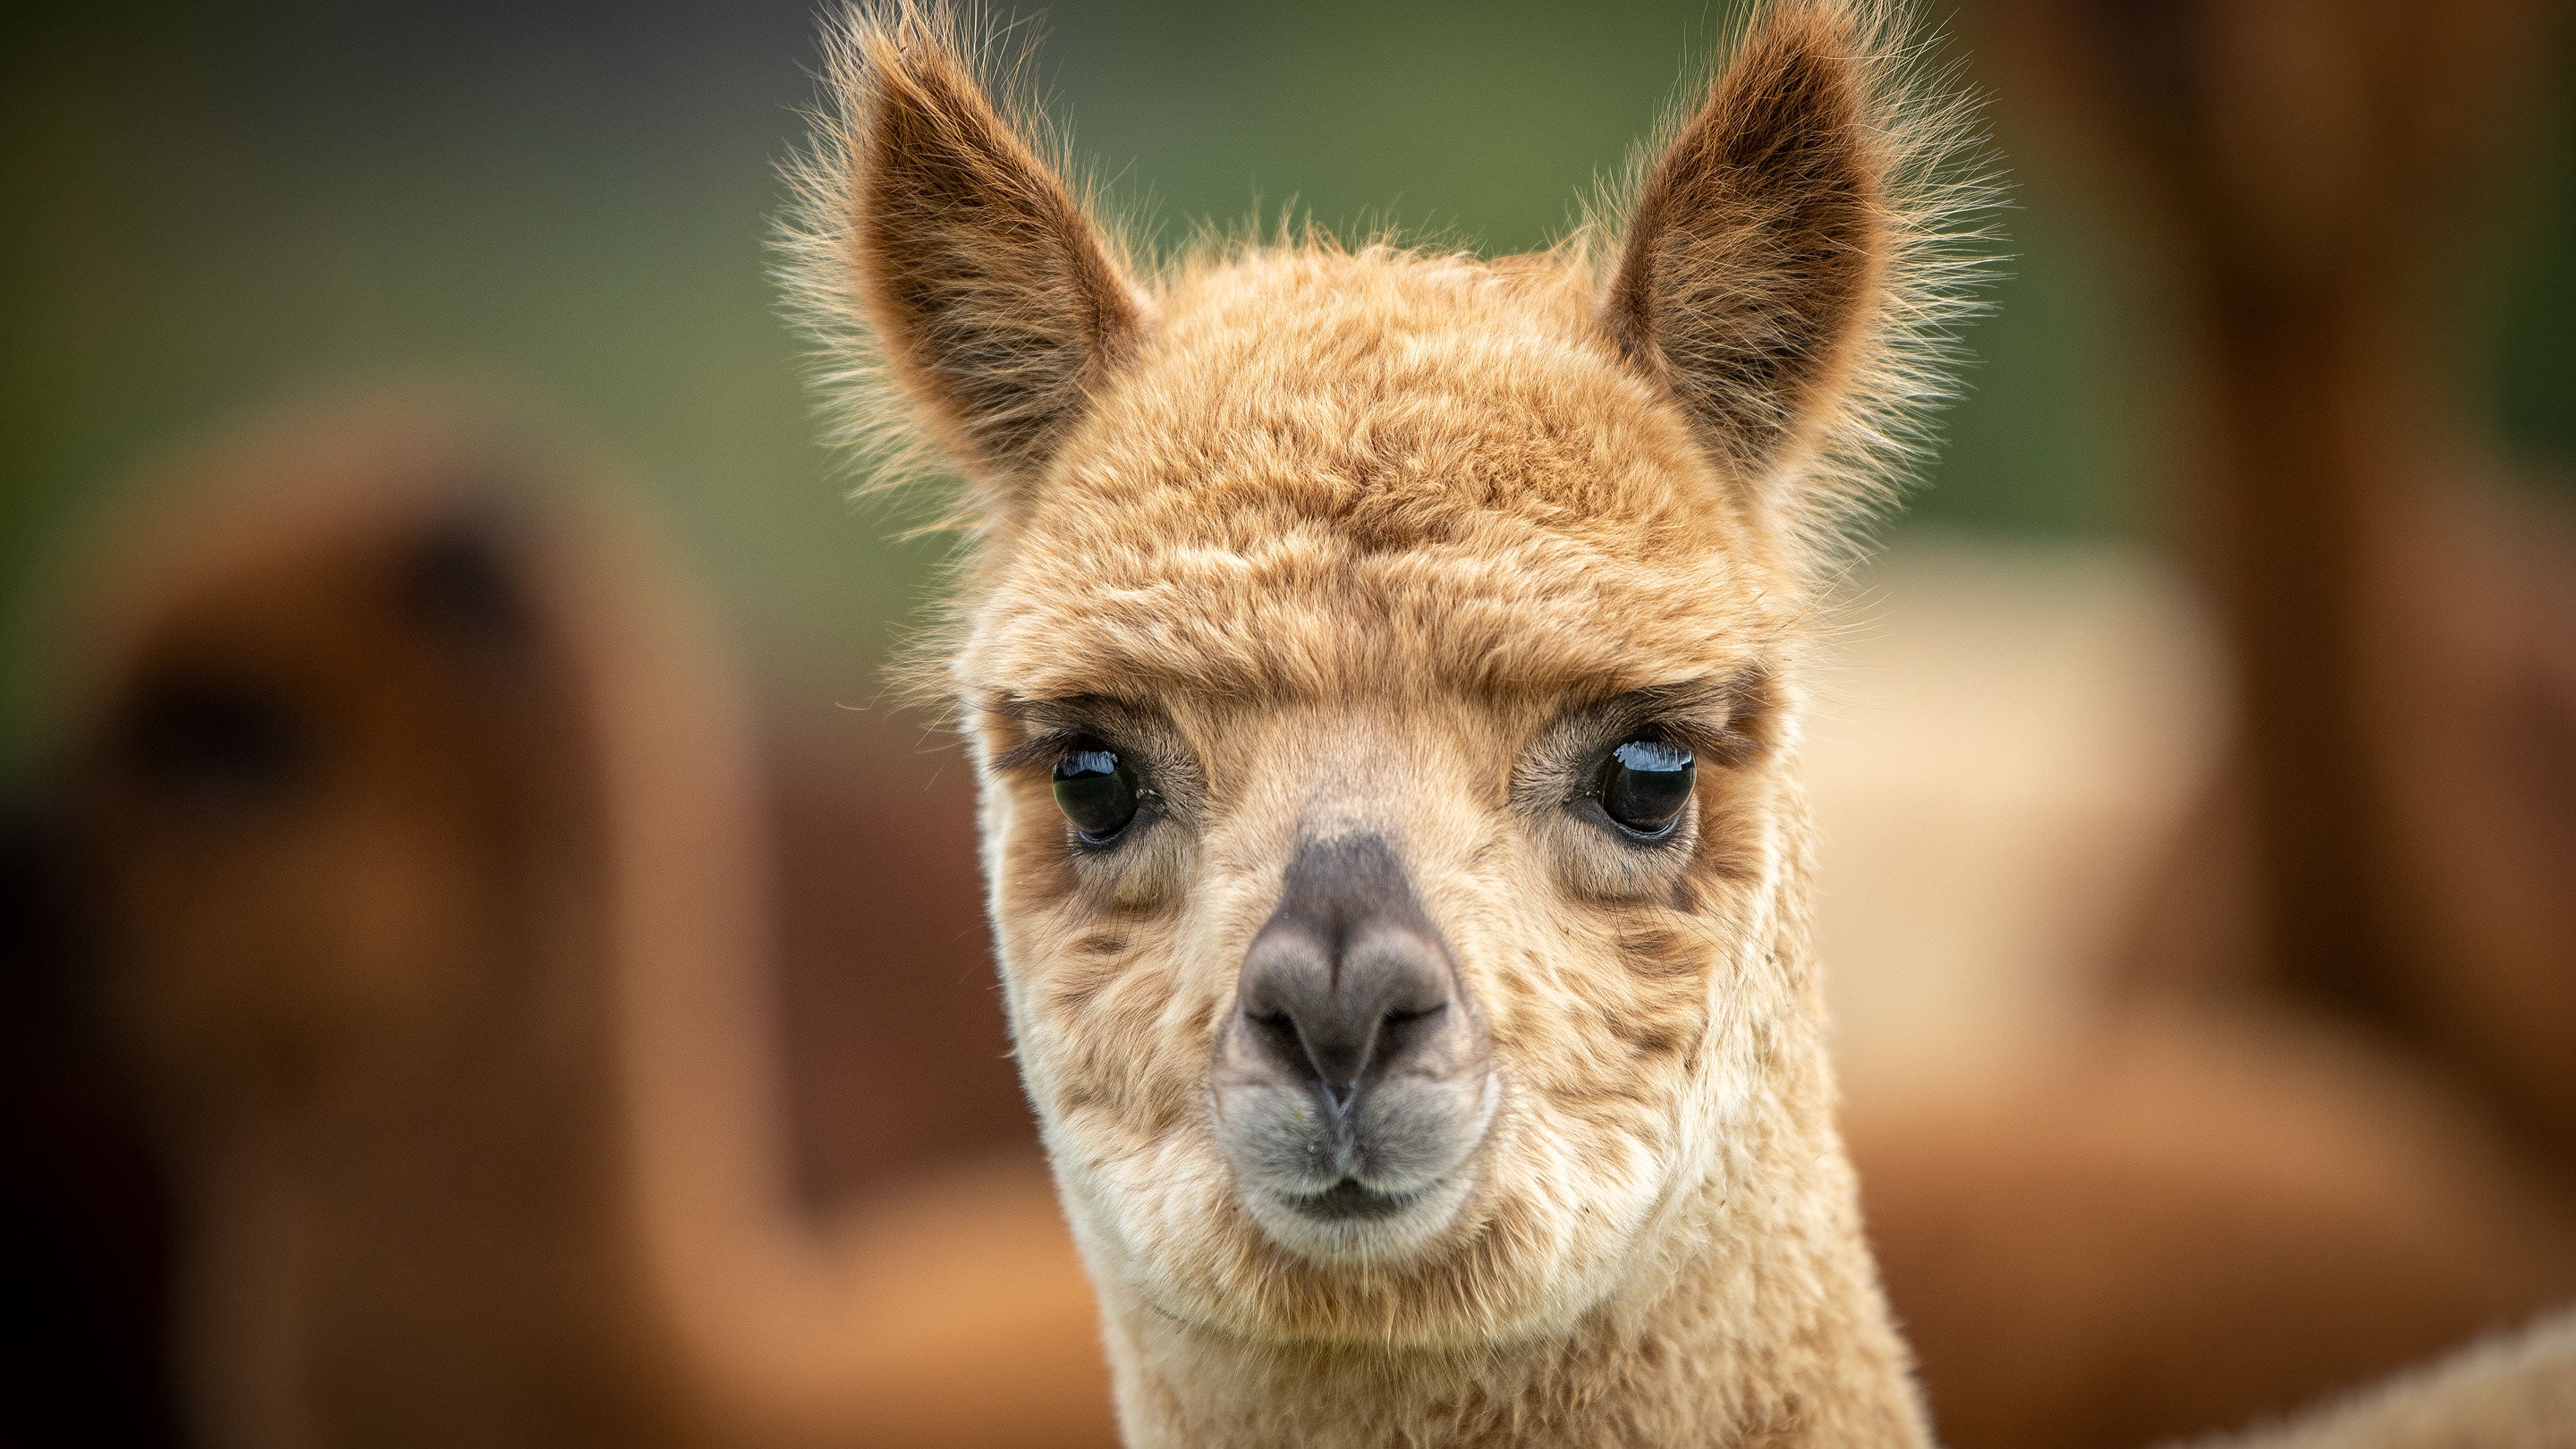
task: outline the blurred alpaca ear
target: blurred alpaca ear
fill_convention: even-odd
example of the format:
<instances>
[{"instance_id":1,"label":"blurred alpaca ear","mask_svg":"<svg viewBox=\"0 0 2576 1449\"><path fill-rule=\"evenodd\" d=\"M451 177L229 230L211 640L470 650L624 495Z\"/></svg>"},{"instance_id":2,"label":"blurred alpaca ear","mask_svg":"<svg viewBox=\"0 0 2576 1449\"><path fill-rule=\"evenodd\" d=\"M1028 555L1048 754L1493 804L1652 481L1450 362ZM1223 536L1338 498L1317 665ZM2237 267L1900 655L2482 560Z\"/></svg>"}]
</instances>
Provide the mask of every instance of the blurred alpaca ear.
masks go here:
<instances>
[{"instance_id":1,"label":"blurred alpaca ear","mask_svg":"<svg viewBox=\"0 0 2576 1449\"><path fill-rule=\"evenodd\" d=\"M842 214L822 219L840 245L831 263L847 270L836 286L873 333L885 367L934 436L1005 512L1016 506L1084 410L1091 388L1138 345L1148 306L1074 195L996 108L939 18L908 6L883 22L860 21L836 67L846 113L827 184Z\"/></svg>"},{"instance_id":2,"label":"blurred alpaca ear","mask_svg":"<svg viewBox=\"0 0 2576 1449\"><path fill-rule=\"evenodd\" d=\"M1880 300L1891 245L1883 145L1872 127L1870 35L1835 4L1790 3L1774 7L1758 21L1725 72L1644 176L1602 306L1602 321L1633 361L1669 385L1719 456L1748 475L1763 476L1811 442L1844 399L1861 341Z\"/></svg>"}]
</instances>

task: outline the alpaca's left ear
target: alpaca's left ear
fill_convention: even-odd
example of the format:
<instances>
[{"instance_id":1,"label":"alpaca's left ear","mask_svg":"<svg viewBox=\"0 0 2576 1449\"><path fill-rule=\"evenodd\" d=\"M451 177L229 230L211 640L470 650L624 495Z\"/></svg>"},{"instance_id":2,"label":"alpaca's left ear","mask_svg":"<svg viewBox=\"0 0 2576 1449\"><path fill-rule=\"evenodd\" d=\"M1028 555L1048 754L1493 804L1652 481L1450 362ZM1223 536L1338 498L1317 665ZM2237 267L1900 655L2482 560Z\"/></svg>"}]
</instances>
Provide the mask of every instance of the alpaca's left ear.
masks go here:
<instances>
[{"instance_id":1,"label":"alpaca's left ear","mask_svg":"<svg viewBox=\"0 0 2576 1449\"><path fill-rule=\"evenodd\" d=\"M1602 307L1603 322L1633 360L1668 384L1722 459L1750 475L1763 476L1811 439L1838 403L1882 294L1890 244L1884 145L1872 127L1863 33L1839 5L1788 2L1761 18L1707 98L1646 173Z\"/></svg>"}]
</instances>

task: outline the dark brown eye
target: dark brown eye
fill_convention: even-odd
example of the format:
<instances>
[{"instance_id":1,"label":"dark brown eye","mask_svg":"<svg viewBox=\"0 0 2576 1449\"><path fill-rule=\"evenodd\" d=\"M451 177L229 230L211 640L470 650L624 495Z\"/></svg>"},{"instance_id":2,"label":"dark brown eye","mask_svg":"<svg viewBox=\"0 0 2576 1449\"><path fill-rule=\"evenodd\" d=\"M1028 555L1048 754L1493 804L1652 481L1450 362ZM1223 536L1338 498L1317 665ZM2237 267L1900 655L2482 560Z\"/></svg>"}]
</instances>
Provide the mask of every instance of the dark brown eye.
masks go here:
<instances>
[{"instance_id":1,"label":"dark brown eye","mask_svg":"<svg viewBox=\"0 0 2576 1449\"><path fill-rule=\"evenodd\" d=\"M1105 845L1126 829L1139 811L1139 790L1134 772L1118 752L1097 740L1086 737L1075 740L1058 761L1053 772L1053 788L1060 808L1085 844Z\"/></svg>"},{"instance_id":2,"label":"dark brown eye","mask_svg":"<svg viewBox=\"0 0 2576 1449\"><path fill-rule=\"evenodd\" d=\"M1624 832L1646 839L1660 839L1672 833L1691 797L1695 776L1693 753L1679 745L1652 738L1638 738L1620 744L1604 759L1595 792L1604 814Z\"/></svg>"},{"instance_id":3,"label":"dark brown eye","mask_svg":"<svg viewBox=\"0 0 2576 1449\"><path fill-rule=\"evenodd\" d=\"M312 764L313 744L296 710L277 692L221 678L176 677L159 680L144 690L126 720L124 745L128 762L145 783L163 795L201 803L244 803L276 795L299 779Z\"/></svg>"}]
</instances>

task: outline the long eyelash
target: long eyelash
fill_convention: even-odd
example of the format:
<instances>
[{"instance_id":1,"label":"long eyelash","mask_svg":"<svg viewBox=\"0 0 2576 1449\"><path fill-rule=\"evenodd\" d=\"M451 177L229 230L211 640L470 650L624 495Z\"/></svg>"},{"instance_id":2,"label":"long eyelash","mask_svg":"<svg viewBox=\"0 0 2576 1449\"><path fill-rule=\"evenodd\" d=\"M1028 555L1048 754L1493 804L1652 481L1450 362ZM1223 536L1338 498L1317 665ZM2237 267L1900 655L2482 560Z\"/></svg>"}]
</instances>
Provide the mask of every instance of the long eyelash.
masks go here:
<instances>
[{"instance_id":1,"label":"long eyelash","mask_svg":"<svg viewBox=\"0 0 2576 1449\"><path fill-rule=\"evenodd\" d=\"M1165 797L1134 752L1120 746L1097 730L1068 728L1048 731L1011 747L995 758L995 768L1006 773L1042 765L1052 766L1084 739L1097 740L1137 768L1136 795L1141 807L1157 809L1164 808Z\"/></svg>"},{"instance_id":2,"label":"long eyelash","mask_svg":"<svg viewBox=\"0 0 2576 1449\"><path fill-rule=\"evenodd\" d=\"M1760 670L1748 670L1711 687L1641 690L1623 700L1610 724L1615 733L1660 733L1688 747L1709 764L1730 768L1744 763L1760 750L1760 740L1752 729L1764 713L1769 699L1769 682Z\"/></svg>"},{"instance_id":3,"label":"long eyelash","mask_svg":"<svg viewBox=\"0 0 2576 1449\"><path fill-rule=\"evenodd\" d=\"M1759 750L1759 742L1755 736L1738 726L1745 721L1742 715L1730 713L1722 724L1712 725L1705 721L1686 718L1659 720L1646 727L1649 731L1661 733L1690 749L1700 761L1722 768L1730 768L1745 763Z\"/></svg>"},{"instance_id":4,"label":"long eyelash","mask_svg":"<svg viewBox=\"0 0 2576 1449\"><path fill-rule=\"evenodd\" d=\"M1044 732L1014 745L995 758L993 767L1004 772L1012 772L1043 764L1050 766L1077 742L1092 732L1070 729L1059 729Z\"/></svg>"},{"instance_id":5,"label":"long eyelash","mask_svg":"<svg viewBox=\"0 0 2576 1449\"><path fill-rule=\"evenodd\" d=\"M1761 723L1768 711L1770 688L1764 672L1756 665L1724 680L1647 688L1591 701L1561 717L1542 734L1554 744L1541 747L1548 756L1532 768L1515 774L1510 794L1521 809L1536 810L1588 798L1601 759L1622 740L1652 732L1689 748L1702 763L1729 769L1752 760L1762 749Z\"/></svg>"}]
</instances>

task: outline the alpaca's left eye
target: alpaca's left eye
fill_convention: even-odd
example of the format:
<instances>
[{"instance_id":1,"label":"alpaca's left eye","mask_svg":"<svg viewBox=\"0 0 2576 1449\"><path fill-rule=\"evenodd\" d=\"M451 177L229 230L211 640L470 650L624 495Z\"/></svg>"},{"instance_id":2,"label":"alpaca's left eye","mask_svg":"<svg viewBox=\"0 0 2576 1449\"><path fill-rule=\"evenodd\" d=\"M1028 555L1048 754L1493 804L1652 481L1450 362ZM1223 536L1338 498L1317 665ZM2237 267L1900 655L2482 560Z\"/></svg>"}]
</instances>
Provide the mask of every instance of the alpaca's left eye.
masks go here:
<instances>
[{"instance_id":1,"label":"alpaca's left eye","mask_svg":"<svg viewBox=\"0 0 2576 1449\"><path fill-rule=\"evenodd\" d=\"M169 796L193 801L242 803L274 797L312 773L317 742L291 700L274 691L216 678L162 679L142 694L127 723L129 759L146 782Z\"/></svg>"},{"instance_id":2,"label":"alpaca's left eye","mask_svg":"<svg viewBox=\"0 0 2576 1449\"><path fill-rule=\"evenodd\" d=\"M1139 790L1134 772L1118 752L1097 740L1086 737L1073 742L1053 768L1053 788L1059 806L1085 844L1104 845L1131 824L1139 809Z\"/></svg>"},{"instance_id":3,"label":"alpaca's left eye","mask_svg":"<svg viewBox=\"0 0 2576 1449\"><path fill-rule=\"evenodd\" d=\"M1623 830L1640 837L1657 840L1671 833L1690 799L1695 777L1694 755L1685 747L1655 738L1637 738L1620 744L1605 758L1593 792L1605 814Z\"/></svg>"}]
</instances>

